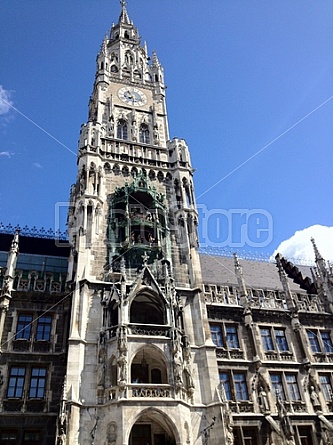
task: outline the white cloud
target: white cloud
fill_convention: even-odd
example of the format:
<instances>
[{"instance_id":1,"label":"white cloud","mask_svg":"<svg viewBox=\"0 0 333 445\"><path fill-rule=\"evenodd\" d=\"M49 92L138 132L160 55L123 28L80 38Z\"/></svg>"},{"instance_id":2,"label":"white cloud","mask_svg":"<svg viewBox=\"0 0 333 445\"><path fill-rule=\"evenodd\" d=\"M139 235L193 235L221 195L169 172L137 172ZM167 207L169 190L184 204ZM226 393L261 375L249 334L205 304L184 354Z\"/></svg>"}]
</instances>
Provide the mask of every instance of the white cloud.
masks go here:
<instances>
[{"instance_id":1,"label":"white cloud","mask_svg":"<svg viewBox=\"0 0 333 445\"><path fill-rule=\"evenodd\" d=\"M33 166L40 169L43 168L41 164L37 162L36 162L32 164L34 165Z\"/></svg>"},{"instance_id":2,"label":"white cloud","mask_svg":"<svg viewBox=\"0 0 333 445\"><path fill-rule=\"evenodd\" d=\"M14 153L7 151L2 151L4 152L0 152L0 156L4 156L10 158L14 155Z\"/></svg>"},{"instance_id":3,"label":"white cloud","mask_svg":"<svg viewBox=\"0 0 333 445\"><path fill-rule=\"evenodd\" d=\"M313 246L310 239L313 237L320 253L324 259L333 262L333 227L318 225L314 225L295 232L289 239L282 241L274 253L273 258L278 253L296 262L313 263L315 262Z\"/></svg>"},{"instance_id":4,"label":"white cloud","mask_svg":"<svg viewBox=\"0 0 333 445\"><path fill-rule=\"evenodd\" d=\"M0 115L4 115L8 113L10 110L13 103L11 100L11 92L7 90L4 89L2 85L0 85Z\"/></svg>"}]
</instances>

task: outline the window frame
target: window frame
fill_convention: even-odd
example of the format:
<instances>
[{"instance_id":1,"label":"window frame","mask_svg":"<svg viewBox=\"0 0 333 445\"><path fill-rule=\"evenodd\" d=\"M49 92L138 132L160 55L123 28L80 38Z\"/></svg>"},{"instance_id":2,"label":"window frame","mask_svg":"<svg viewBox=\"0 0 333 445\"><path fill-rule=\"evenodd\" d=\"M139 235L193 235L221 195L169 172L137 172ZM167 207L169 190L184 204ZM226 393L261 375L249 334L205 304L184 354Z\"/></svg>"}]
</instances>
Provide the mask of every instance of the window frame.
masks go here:
<instances>
[{"instance_id":1,"label":"window frame","mask_svg":"<svg viewBox=\"0 0 333 445\"><path fill-rule=\"evenodd\" d=\"M48 366L46 365L37 366L32 364L11 364L9 367L6 395L6 399L27 400L45 400L47 392L47 387L49 379L48 370Z\"/></svg>"},{"instance_id":2,"label":"window frame","mask_svg":"<svg viewBox=\"0 0 333 445\"><path fill-rule=\"evenodd\" d=\"M332 374L330 373L320 373L319 376L319 381L321 388L323 394L326 402L333 402L333 393L332 378ZM323 382L323 378L325 378L327 382Z\"/></svg>"},{"instance_id":3,"label":"window frame","mask_svg":"<svg viewBox=\"0 0 333 445\"><path fill-rule=\"evenodd\" d=\"M303 401L300 389L299 381L297 372L274 371L269 373L272 385L275 390L275 396L277 399L277 393L282 401L295 403ZM274 382L272 377L274 377L277 381Z\"/></svg>"},{"instance_id":4,"label":"window frame","mask_svg":"<svg viewBox=\"0 0 333 445\"><path fill-rule=\"evenodd\" d=\"M222 326L218 324L210 324L210 328L211 336L213 343L218 347L224 347L222 330Z\"/></svg>"},{"instance_id":5,"label":"window frame","mask_svg":"<svg viewBox=\"0 0 333 445\"><path fill-rule=\"evenodd\" d=\"M329 354L333 353L333 345L330 331L321 331L320 329L320 337L323 344L323 350L324 352ZM326 336L326 338L323 337Z\"/></svg>"},{"instance_id":6,"label":"window frame","mask_svg":"<svg viewBox=\"0 0 333 445\"><path fill-rule=\"evenodd\" d=\"M27 340L27 341L31 340L32 335L33 315L30 313L19 312L17 316L16 328L15 339L16 340Z\"/></svg>"},{"instance_id":7,"label":"window frame","mask_svg":"<svg viewBox=\"0 0 333 445\"><path fill-rule=\"evenodd\" d=\"M291 353L287 336L286 329L282 327L278 326L260 326L260 331L262 346L265 353L276 352L282 354L287 353ZM265 330L266 335L263 335Z\"/></svg>"},{"instance_id":8,"label":"window frame","mask_svg":"<svg viewBox=\"0 0 333 445\"><path fill-rule=\"evenodd\" d=\"M29 383L29 393L28 398L31 399L45 399L46 389L47 375L47 371L46 367L37 367L33 366L31 369ZM33 375L35 371L36 375ZM32 395L33 391L35 395ZM33 386L33 383L37 383L35 384Z\"/></svg>"},{"instance_id":9,"label":"window frame","mask_svg":"<svg viewBox=\"0 0 333 445\"><path fill-rule=\"evenodd\" d=\"M243 402L249 402L250 400L248 387L247 380L247 372L244 370L219 370L219 374L220 384L223 385L225 395L227 400L240 403ZM243 397L245 394L245 398Z\"/></svg>"},{"instance_id":10,"label":"window frame","mask_svg":"<svg viewBox=\"0 0 333 445\"><path fill-rule=\"evenodd\" d=\"M306 331L308 340L312 354L333 354L333 343L332 339L331 330L325 330L314 328L307 328Z\"/></svg>"},{"instance_id":11,"label":"window frame","mask_svg":"<svg viewBox=\"0 0 333 445\"><path fill-rule=\"evenodd\" d=\"M141 143L150 144L150 134L148 125L143 123L143 124L140 125L139 130L139 142Z\"/></svg>"},{"instance_id":12,"label":"window frame","mask_svg":"<svg viewBox=\"0 0 333 445\"><path fill-rule=\"evenodd\" d=\"M51 339L52 327L53 317L50 315L45 315L45 314L40 316L37 320L36 327L35 340L40 341L50 341ZM45 319L46 319L50 320L46 322Z\"/></svg>"},{"instance_id":13,"label":"window frame","mask_svg":"<svg viewBox=\"0 0 333 445\"><path fill-rule=\"evenodd\" d=\"M271 333L271 329L267 327L263 328L260 328L261 340L264 351L266 352L275 350L274 348L273 339ZM272 346L271 348L268 346Z\"/></svg>"},{"instance_id":14,"label":"window frame","mask_svg":"<svg viewBox=\"0 0 333 445\"><path fill-rule=\"evenodd\" d=\"M6 395L7 399L23 399L25 391L26 373L26 367L18 365L16 366L11 366L9 372L8 377L8 381ZM20 373L14 373L15 370L20 371Z\"/></svg>"},{"instance_id":15,"label":"window frame","mask_svg":"<svg viewBox=\"0 0 333 445\"><path fill-rule=\"evenodd\" d=\"M117 123L117 138L120 139L124 140L128 140L128 124L126 120L124 119L119 119Z\"/></svg>"},{"instance_id":16,"label":"window frame","mask_svg":"<svg viewBox=\"0 0 333 445\"><path fill-rule=\"evenodd\" d=\"M211 322L209 323L211 335L212 340L216 347L225 349L230 351L233 350L241 350L239 338L239 325L234 323L229 323L221 322L219 323ZM215 333L211 328L215 328L216 329ZM214 338L217 338L215 343Z\"/></svg>"}]
</instances>

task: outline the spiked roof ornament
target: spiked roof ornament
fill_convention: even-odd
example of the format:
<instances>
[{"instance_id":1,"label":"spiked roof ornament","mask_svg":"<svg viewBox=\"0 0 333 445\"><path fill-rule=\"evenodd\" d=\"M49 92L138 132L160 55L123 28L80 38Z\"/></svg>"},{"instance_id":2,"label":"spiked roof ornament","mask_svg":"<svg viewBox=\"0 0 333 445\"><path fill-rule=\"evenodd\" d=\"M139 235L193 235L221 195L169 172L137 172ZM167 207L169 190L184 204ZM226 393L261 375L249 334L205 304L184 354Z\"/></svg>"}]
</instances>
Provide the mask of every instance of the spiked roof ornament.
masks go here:
<instances>
[{"instance_id":1,"label":"spiked roof ornament","mask_svg":"<svg viewBox=\"0 0 333 445\"><path fill-rule=\"evenodd\" d=\"M121 8L122 8L121 13L119 18L119 22L127 24L131 24L127 11L126 7L127 3L125 0L120 0Z\"/></svg>"}]
</instances>

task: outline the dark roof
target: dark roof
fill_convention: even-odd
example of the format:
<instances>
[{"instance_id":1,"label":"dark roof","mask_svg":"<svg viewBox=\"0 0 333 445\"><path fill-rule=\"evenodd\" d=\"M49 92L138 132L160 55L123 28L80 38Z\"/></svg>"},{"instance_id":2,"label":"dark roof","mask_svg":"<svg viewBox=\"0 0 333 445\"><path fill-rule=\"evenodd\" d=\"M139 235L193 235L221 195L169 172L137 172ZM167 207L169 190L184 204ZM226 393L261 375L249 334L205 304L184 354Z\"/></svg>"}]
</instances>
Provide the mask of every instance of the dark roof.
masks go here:
<instances>
[{"instance_id":1,"label":"dark roof","mask_svg":"<svg viewBox=\"0 0 333 445\"><path fill-rule=\"evenodd\" d=\"M25 253L39 255L45 255L59 257L64 257L68 258L70 250L68 241L64 240L60 240L44 238L33 237L23 236L19 235L19 253ZM10 249L13 238L13 234L0 234L0 251L8 253Z\"/></svg>"},{"instance_id":2,"label":"dark roof","mask_svg":"<svg viewBox=\"0 0 333 445\"><path fill-rule=\"evenodd\" d=\"M239 259L240 264L243 270L243 275L246 285L251 288L277 290L283 290L276 264L273 262L255 261L251 260ZM216 256L201 254L200 257L202 272L203 282L207 284L230 285L237 285L237 279L235 274L234 259L230 257ZM311 277L311 271L309 266L298 266L302 271L303 276ZM288 278L291 291L301 291L300 286L292 281L292 279Z\"/></svg>"},{"instance_id":3,"label":"dark roof","mask_svg":"<svg viewBox=\"0 0 333 445\"><path fill-rule=\"evenodd\" d=\"M45 272L66 273L68 265L67 261L70 251L68 241L24 236L19 236L19 253L16 266L17 270L33 270L39 272ZM13 238L13 234L0 234L0 267L6 267L8 256Z\"/></svg>"}]
</instances>

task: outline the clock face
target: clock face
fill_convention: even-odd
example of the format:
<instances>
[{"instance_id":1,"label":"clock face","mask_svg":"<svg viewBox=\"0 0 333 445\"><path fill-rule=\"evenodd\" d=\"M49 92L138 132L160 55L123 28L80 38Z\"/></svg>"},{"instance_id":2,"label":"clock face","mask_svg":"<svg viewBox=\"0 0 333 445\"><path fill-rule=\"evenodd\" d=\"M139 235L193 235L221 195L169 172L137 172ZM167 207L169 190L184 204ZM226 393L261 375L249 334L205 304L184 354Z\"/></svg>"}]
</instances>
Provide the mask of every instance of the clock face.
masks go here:
<instances>
[{"instance_id":1,"label":"clock face","mask_svg":"<svg viewBox=\"0 0 333 445\"><path fill-rule=\"evenodd\" d=\"M142 106L146 104L147 102L147 98L145 94L141 91L138 89L134 87L123 87L119 89L118 93L118 97L124 102L130 105L137 106Z\"/></svg>"}]
</instances>

